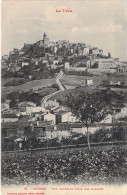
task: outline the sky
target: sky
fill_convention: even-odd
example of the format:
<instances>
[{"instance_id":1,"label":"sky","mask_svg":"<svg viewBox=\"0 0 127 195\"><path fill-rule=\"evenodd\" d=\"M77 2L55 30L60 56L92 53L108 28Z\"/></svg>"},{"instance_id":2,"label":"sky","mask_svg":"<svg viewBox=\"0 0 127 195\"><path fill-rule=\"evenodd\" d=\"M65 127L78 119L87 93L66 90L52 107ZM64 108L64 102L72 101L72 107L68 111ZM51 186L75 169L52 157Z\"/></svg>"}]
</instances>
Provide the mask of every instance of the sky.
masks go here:
<instances>
[{"instance_id":1,"label":"sky","mask_svg":"<svg viewBox=\"0 0 127 195\"><path fill-rule=\"evenodd\" d=\"M7 0L2 3L2 55L6 54L14 48L18 48L19 49L23 47L24 43L34 43L38 41L43 39L43 33L46 32L51 41L64 40L68 40L71 42L83 42L92 46L98 47L104 50L104 53L111 52L112 57L118 57L122 60L127 60L127 0L86 0L82 1L78 0L71 0L67 1L63 0L55 1L54 0L50 1L29 1L31 0L23 1L21 0L17 2ZM63 9L72 10L72 12L65 13L61 12L57 13L55 9Z\"/></svg>"}]
</instances>

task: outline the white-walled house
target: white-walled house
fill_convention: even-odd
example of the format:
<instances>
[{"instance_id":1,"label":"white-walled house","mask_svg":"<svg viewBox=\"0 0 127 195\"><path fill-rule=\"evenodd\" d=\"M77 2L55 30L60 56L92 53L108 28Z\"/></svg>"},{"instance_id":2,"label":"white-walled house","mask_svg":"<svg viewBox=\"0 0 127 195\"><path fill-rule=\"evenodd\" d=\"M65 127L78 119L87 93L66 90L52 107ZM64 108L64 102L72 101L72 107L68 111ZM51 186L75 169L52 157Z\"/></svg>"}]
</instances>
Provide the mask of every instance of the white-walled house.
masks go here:
<instances>
[{"instance_id":1,"label":"white-walled house","mask_svg":"<svg viewBox=\"0 0 127 195\"><path fill-rule=\"evenodd\" d=\"M31 114L30 113L32 112L33 108L37 107L35 106L37 105L31 102L23 102L19 104L19 108L21 113Z\"/></svg>"},{"instance_id":2,"label":"white-walled house","mask_svg":"<svg viewBox=\"0 0 127 195\"><path fill-rule=\"evenodd\" d=\"M89 60L87 60L86 63L87 68L90 68L97 62L93 59Z\"/></svg>"},{"instance_id":3,"label":"white-walled house","mask_svg":"<svg viewBox=\"0 0 127 195\"><path fill-rule=\"evenodd\" d=\"M24 55L24 51L19 51L18 54L19 52L19 56L20 56Z\"/></svg>"},{"instance_id":4,"label":"white-walled house","mask_svg":"<svg viewBox=\"0 0 127 195\"><path fill-rule=\"evenodd\" d=\"M71 132L67 130L48 130L50 131L46 131L46 137L47 139L51 139L58 138L60 140L63 138L69 138L71 136Z\"/></svg>"},{"instance_id":5,"label":"white-walled house","mask_svg":"<svg viewBox=\"0 0 127 195\"><path fill-rule=\"evenodd\" d=\"M116 68L116 64L112 58L108 59L96 59L97 62L98 60L98 69L106 69L104 70L109 69L115 69ZM117 70L116 69L116 71L117 71Z\"/></svg>"},{"instance_id":6,"label":"white-walled house","mask_svg":"<svg viewBox=\"0 0 127 195\"><path fill-rule=\"evenodd\" d=\"M1 103L1 110L9 109L9 102L5 101L7 102Z\"/></svg>"},{"instance_id":7,"label":"white-walled house","mask_svg":"<svg viewBox=\"0 0 127 195\"><path fill-rule=\"evenodd\" d=\"M85 47L83 50L83 55L89 55L89 48Z\"/></svg>"},{"instance_id":8,"label":"white-walled house","mask_svg":"<svg viewBox=\"0 0 127 195\"><path fill-rule=\"evenodd\" d=\"M117 68L115 61L111 58L105 59L107 58L93 58L95 59L87 60L86 63L87 68L92 68L94 64L95 65L96 63L97 67L94 69L97 69L102 72L116 72L117 71L116 66Z\"/></svg>"},{"instance_id":9,"label":"white-walled house","mask_svg":"<svg viewBox=\"0 0 127 195\"><path fill-rule=\"evenodd\" d=\"M74 128L70 131L73 133L76 133L85 135L87 132L87 128L85 127L81 127L83 128ZM95 133L95 131L99 130L99 127L95 125L94 126L90 126L88 129L88 130L91 134Z\"/></svg>"},{"instance_id":10,"label":"white-walled house","mask_svg":"<svg viewBox=\"0 0 127 195\"><path fill-rule=\"evenodd\" d=\"M55 45L54 49L54 53L58 52L57 51L57 47Z\"/></svg>"},{"instance_id":11,"label":"white-walled house","mask_svg":"<svg viewBox=\"0 0 127 195\"><path fill-rule=\"evenodd\" d=\"M93 85L93 79L87 79L86 82L87 86L89 86Z\"/></svg>"},{"instance_id":12,"label":"white-walled house","mask_svg":"<svg viewBox=\"0 0 127 195\"><path fill-rule=\"evenodd\" d=\"M44 63L47 64L49 62L45 59L41 61Z\"/></svg>"},{"instance_id":13,"label":"white-walled house","mask_svg":"<svg viewBox=\"0 0 127 195\"><path fill-rule=\"evenodd\" d=\"M71 51L71 55L72 54L74 53L74 49L72 47L70 51Z\"/></svg>"},{"instance_id":14,"label":"white-walled house","mask_svg":"<svg viewBox=\"0 0 127 195\"><path fill-rule=\"evenodd\" d=\"M55 65L59 63L59 60L54 60L53 63L53 65Z\"/></svg>"},{"instance_id":15,"label":"white-walled house","mask_svg":"<svg viewBox=\"0 0 127 195\"><path fill-rule=\"evenodd\" d=\"M30 65L29 64L29 62L22 62L22 67Z\"/></svg>"},{"instance_id":16,"label":"white-walled house","mask_svg":"<svg viewBox=\"0 0 127 195\"><path fill-rule=\"evenodd\" d=\"M100 124L103 123L111 123L109 124L113 123L113 116L110 114L108 114L100 123Z\"/></svg>"},{"instance_id":17,"label":"white-walled house","mask_svg":"<svg viewBox=\"0 0 127 195\"><path fill-rule=\"evenodd\" d=\"M76 132L76 134L80 134L85 135L87 132L87 128L85 127L80 123L60 123L57 125L48 125L46 128L46 137L47 139L51 139L58 138L59 140L63 138L68 138L75 134ZM91 134L92 134L97 130L99 130L99 126L97 125L93 125L95 126L90 126L89 129L88 129Z\"/></svg>"},{"instance_id":18,"label":"white-walled house","mask_svg":"<svg viewBox=\"0 0 127 195\"><path fill-rule=\"evenodd\" d=\"M62 138L69 138L71 136L71 132L67 130L58 130L57 133L57 137L60 141Z\"/></svg>"},{"instance_id":19,"label":"white-walled house","mask_svg":"<svg viewBox=\"0 0 127 195\"><path fill-rule=\"evenodd\" d=\"M93 79L87 78L89 79L82 80L81 83L82 86L92 86L93 84Z\"/></svg>"},{"instance_id":20,"label":"white-walled house","mask_svg":"<svg viewBox=\"0 0 127 195\"><path fill-rule=\"evenodd\" d=\"M121 85L121 82L119 81L110 81L110 85Z\"/></svg>"},{"instance_id":21,"label":"white-walled house","mask_svg":"<svg viewBox=\"0 0 127 195\"><path fill-rule=\"evenodd\" d=\"M87 132L87 128L81 123L72 123L70 124L71 132L72 134L77 133L77 134L81 134L85 135ZM90 125L88 129L88 130L91 134L95 132L97 130L99 130L99 125L97 124L93 124L95 125Z\"/></svg>"},{"instance_id":22,"label":"white-walled house","mask_svg":"<svg viewBox=\"0 0 127 195\"><path fill-rule=\"evenodd\" d=\"M58 138L60 140L63 138L69 138L71 136L70 125L66 123L62 123L54 126L52 125L47 126L46 129L46 138L49 139Z\"/></svg>"},{"instance_id":23,"label":"white-walled house","mask_svg":"<svg viewBox=\"0 0 127 195\"><path fill-rule=\"evenodd\" d=\"M46 134L45 138L48 139L52 139L57 138L57 131L53 129L54 130L46 130Z\"/></svg>"},{"instance_id":24,"label":"white-walled house","mask_svg":"<svg viewBox=\"0 0 127 195\"><path fill-rule=\"evenodd\" d=\"M64 111L62 110L60 111L56 113L55 112L56 118L56 124L60 123L69 122L77 122L78 120L71 112L67 111Z\"/></svg>"},{"instance_id":25,"label":"white-walled house","mask_svg":"<svg viewBox=\"0 0 127 195\"><path fill-rule=\"evenodd\" d=\"M43 107L39 106L38 107L34 107L32 108L32 112L30 113L41 112L41 111L44 112L47 110Z\"/></svg>"},{"instance_id":26,"label":"white-walled house","mask_svg":"<svg viewBox=\"0 0 127 195\"><path fill-rule=\"evenodd\" d=\"M77 67L73 69L76 71L86 71L86 67Z\"/></svg>"},{"instance_id":27,"label":"white-walled house","mask_svg":"<svg viewBox=\"0 0 127 195\"><path fill-rule=\"evenodd\" d=\"M43 104L44 108L49 107L59 107L59 102L56 101L56 99L54 100L49 100Z\"/></svg>"},{"instance_id":28,"label":"white-walled house","mask_svg":"<svg viewBox=\"0 0 127 195\"><path fill-rule=\"evenodd\" d=\"M118 121L117 122L122 118L125 118L126 116L126 114L120 112L114 115L114 119Z\"/></svg>"},{"instance_id":29,"label":"white-walled house","mask_svg":"<svg viewBox=\"0 0 127 195\"><path fill-rule=\"evenodd\" d=\"M70 63L69 62L65 62L64 66L65 68L66 69L70 69Z\"/></svg>"},{"instance_id":30,"label":"white-walled house","mask_svg":"<svg viewBox=\"0 0 127 195\"><path fill-rule=\"evenodd\" d=\"M127 115L127 104L125 104L121 109L121 113Z\"/></svg>"},{"instance_id":31,"label":"white-walled house","mask_svg":"<svg viewBox=\"0 0 127 195\"><path fill-rule=\"evenodd\" d=\"M41 120L41 114L44 112L40 111L38 112L34 112L31 114L32 118L34 118L36 120Z\"/></svg>"},{"instance_id":32,"label":"white-walled house","mask_svg":"<svg viewBox=\"0 0 127 195\"><path fill-rule=\"evenodd\" d=\"M41 120L44 121L52 121L54 125L55 123L56 125L56 115L48 112L44 112L46 113L42 113L40 117Z\"/></svg>"},{"instance_id":33,"label":"white-walled house","mask_svg":"<svg viewBox=\"0 0 127 195\"><path fill-rule=\"evenodd\" d=\"M51 65L51 69L57 69L59 67L57 65L53 64Z\"/></svg>"}]
</instances>

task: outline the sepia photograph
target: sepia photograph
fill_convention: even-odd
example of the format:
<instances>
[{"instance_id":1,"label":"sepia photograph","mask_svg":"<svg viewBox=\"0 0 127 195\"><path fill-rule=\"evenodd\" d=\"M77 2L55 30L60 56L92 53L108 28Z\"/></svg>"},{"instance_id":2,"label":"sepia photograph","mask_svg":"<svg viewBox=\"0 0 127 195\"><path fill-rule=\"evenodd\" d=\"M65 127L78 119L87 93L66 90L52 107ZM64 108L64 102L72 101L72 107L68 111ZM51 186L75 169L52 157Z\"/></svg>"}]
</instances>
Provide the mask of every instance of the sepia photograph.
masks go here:
<instances>
[{"instance_id":1,"label":"sepia photograph","mask_svg":"<svg viewBox=\"0 0 127 195\"><path fill-rule=\"evenodd\" d=\"M1 110L1 183L2 195L41 195L56 194L60 195L71 194L75 195L79 194L100 195L127 195L127 0L85 0L81 1L75 0L45 0L23 1L3 0L1 4L2 11L1 18Z\"/></svg>"}]
</instances>

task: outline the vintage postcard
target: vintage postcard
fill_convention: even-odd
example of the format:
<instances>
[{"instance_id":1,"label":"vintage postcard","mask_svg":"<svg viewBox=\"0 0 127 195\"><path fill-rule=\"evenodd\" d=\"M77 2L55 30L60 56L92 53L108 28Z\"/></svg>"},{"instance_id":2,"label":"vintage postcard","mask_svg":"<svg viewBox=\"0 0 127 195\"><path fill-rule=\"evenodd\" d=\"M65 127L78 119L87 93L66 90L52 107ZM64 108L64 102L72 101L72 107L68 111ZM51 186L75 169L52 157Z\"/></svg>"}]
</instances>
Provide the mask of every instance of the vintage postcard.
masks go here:
<instances>
[{"instance_id":1,"label":"vintage postcard","mask_svg":"<svg viewBox=\"0 0 127 195\"><path fill-rule=\"evenodd\" d=\"M2 44L1 55L1 167L1 194L4 195L72 195L127 195L127 0L121 0L56 0L23 0L18 1L8 0L3 0L1 4L2 10L2 19L1 23L2 33L1 40Z\"/></svg>"}]
</instances>

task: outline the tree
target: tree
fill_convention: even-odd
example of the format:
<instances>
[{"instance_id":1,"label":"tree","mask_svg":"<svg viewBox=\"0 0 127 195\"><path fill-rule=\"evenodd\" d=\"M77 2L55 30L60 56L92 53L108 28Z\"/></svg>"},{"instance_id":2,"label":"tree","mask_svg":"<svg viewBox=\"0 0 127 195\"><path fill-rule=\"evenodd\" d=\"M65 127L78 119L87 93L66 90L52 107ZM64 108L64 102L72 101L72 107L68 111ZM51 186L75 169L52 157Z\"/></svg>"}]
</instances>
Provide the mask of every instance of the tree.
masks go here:
<instances>
[{"instance_id":1,"label":"tree","mask_svg":"<svg viewBox=\"0 0 127 195\"><path fill-rule=\"evenodd\" d=\"M17 108L18 104L17 100L16 99L12 99L9 104L9 107L12 108Z\"/></svg>"},{"instance_id":2,"label":"tree","mask_svg":"<svg viewBox=\"0 0 127 195\"><path fill-rule=\"evenodd\" d=\"M119 118L119 121L115 121L115 125L114 123L112 130L111 128L112 138L115 140L121 141L126 140L126 136L127 138L126 133L126 126L125 128L126 124L125 126L125 121L127 121L127 117L123 118L121 118L121 122Z\"/></svg>"},{"instance_id":3,"label":"tree","mask_svg":"<svg viewBox=\"0 0 127 195\"><path fill-rule=\"evenodd\" d=\"M111 54L112 53L108 52L108 58L111 58Z\"/></svg>"},{"instance_id":4,"label":"tree","mask_svg":"<svg viewBox=\"0 0 127 195\"><path fill-rule=\"evenodd\" d=\"M110 85L110 81L105 79L103 80L102 81L101 85L104 86L109 86Z\"/></svg>"},{"instance_id":5,"label":"tree","mask_svg":"<svg viewBox=\"0 0 127 195\"><path fill-rule=\"evenodd\" d=\"M7 95L7 99L11 100L14 99L19 99L20 95L21 94L17 91L13 91L15 92L12 92Z\"/></svg>"},{"instance_id":6,"label":"tree","mask_svg":"<svg viewBox=\"0 0 127 195\"><path fill-rule=\"evenodd\" d=\"M100 93L98 92L99 93L89 94L81 93L77 95L73 96L74 95L70 94L69 95L65 101L65 105L70 108L73 114L82 122L84 126L86 126L87 130L87 134L88 152L90 149L90 143L89 138L90 134L89 131L89 127L91 124L98 123L105 118L107 114L108 114L110 109L109 108L109 101L110 103L108 96L105 94Z\"/></svg>"},{"instance_id":7,"label":"tree","mask_svg":"<svg viewBox=\"0 0 127 195\"><path fill-rule=\"evenodd\" d=\"M58 65L61 65L61 62L59 60Z\"/></svg>"}]
</instances>

